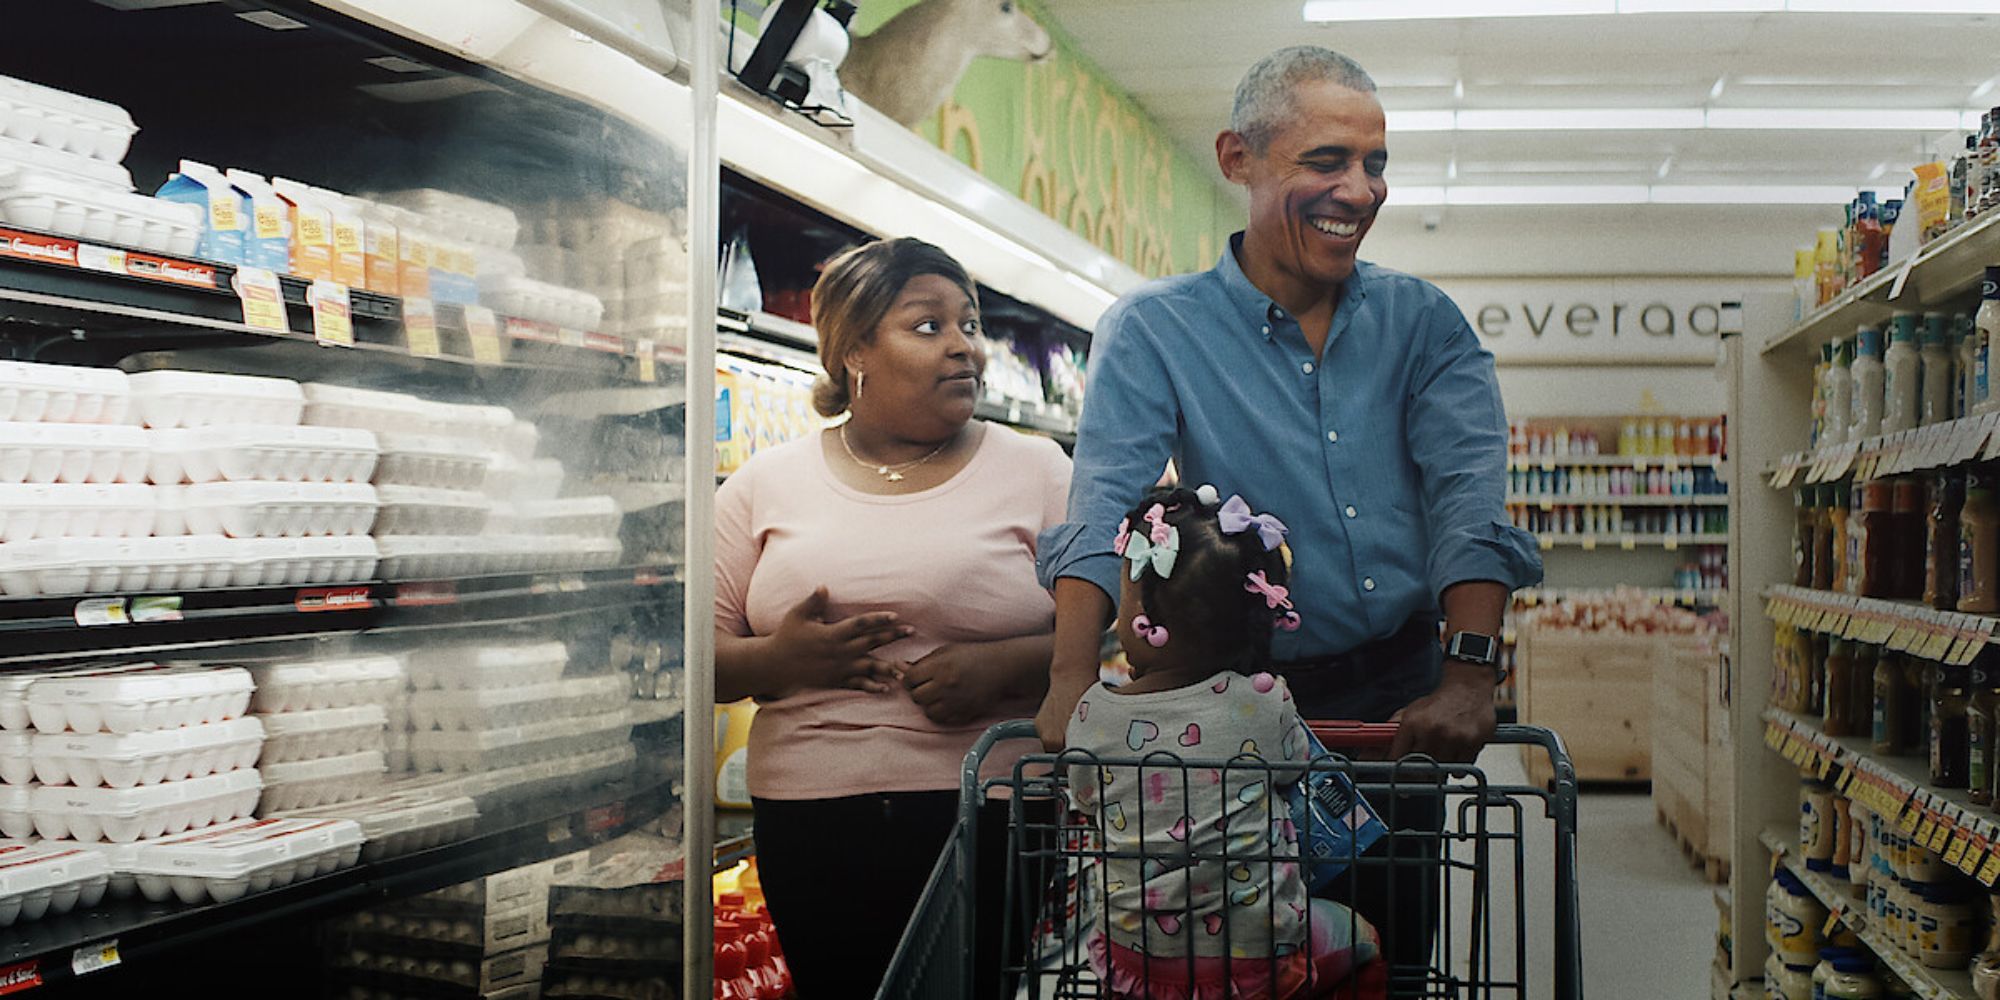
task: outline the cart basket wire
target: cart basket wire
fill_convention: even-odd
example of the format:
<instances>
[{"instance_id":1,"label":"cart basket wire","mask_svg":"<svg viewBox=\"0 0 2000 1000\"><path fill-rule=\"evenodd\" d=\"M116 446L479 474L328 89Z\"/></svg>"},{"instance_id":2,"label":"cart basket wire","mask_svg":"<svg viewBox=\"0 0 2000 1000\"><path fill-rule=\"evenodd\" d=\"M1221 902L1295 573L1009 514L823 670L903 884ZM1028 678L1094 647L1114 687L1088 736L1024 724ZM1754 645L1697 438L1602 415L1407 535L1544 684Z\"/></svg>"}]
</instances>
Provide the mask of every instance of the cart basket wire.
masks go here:
<instances>
[{"instance_id":1,"label":"cart basket wire","mask_svg":"<svg viewBox=\"0 0 2000 1000\"><path fill-rule=\"evenodd\" d=\"M1312 895L1348 904L1358 885L1387 883L1388 925L1411 940L1386 940L1374 984L1305 982L1281 969L1288 946L1276 944L1280 892L1265 892L1273 929L1231 947L1231 921L1208 924L1222 934L1219 960L1233 996L1371 996L1478 998L1581 998L1580 934L1575 870L1577 785L1573 768L1557 734L1536 726L1500 725L1491 743L1536 748L1548 756L1552 778L1546 786L1492 783L1479 768L1413 756L1397 761L1350 759L1385 745L1394 727L1312 722L1313 733L1332 749L1303 764L1273 764L1248 753L1226 761L1181 759L1167 752L1117 759L1076 751L1024 755L1008 775L980 779L982 764L999 742L1038 739L1032 722L998 724L981 736L962 764L960 820L949 837L888 968L877 1000L1025 997L1031 1000L1189 995L1201 946L1176 916L1196 917L1205 891L1190 873L1207 864L1264 887L1345 870ZM1167 818L1116 816L1115 824L1137 824L1141 838L1108 838L1094 812L1070 796L1077 774L1174 783L1191 804L1210 786L1239 819L1246 803L1260 820L1282 827L1302 818L1295 838L1197 837L1183 824L1168 842L1147 832L1167 829ZM1340 775L1377 814L1387 833L1365 850L1347 836L1344 856L1327 856L1317 818L1280 794L1253 796L1252 788L1289 789L1301 781L1323 800L1330 775ZM1009 800L1004 887L975 884L979 804L998 791ZM975 969L974 927L980 892L1000 894L1001 967ZM1145 958L1137 979L1114 989L1105 974L1106 944L1136 936ZM1547 885L1529 886L1529 849L1544 850L1539 824L1548 824L1553 878ZM1169 888L1165 902L1152 895L1133 907L1123 879ZM1320 906L1301 911L1308 939ZM1349 916L1348 939L1366 935Z\"/></svg>"}]
</instances>

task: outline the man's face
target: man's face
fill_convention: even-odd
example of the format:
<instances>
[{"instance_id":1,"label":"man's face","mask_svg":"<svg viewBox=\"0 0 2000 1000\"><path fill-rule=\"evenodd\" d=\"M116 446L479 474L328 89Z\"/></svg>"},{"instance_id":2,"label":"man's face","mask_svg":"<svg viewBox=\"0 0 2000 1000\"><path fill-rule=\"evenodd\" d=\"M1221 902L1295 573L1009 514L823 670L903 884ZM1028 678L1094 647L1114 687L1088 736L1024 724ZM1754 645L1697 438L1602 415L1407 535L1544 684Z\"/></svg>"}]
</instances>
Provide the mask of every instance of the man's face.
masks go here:
<instances>
[{"instance_id":1,"label":"man's face","mask_svg":"<svg viewBox=\"0 0 2000 1000\"><path fill-rule=\"evenodd\" d=\"M1324 80L1297 85L1292 92L1291 113L1259 156L1231 132L1218 140L1218 153L1226 176L1248 188L1251 199L1248 244L1280 270L1312 286L1331 287L1343 283L1353 274L1357 252L1388 192L1384 175L1387 159L1384 113L1376 97Z\"/></svg>"}]
</instances>

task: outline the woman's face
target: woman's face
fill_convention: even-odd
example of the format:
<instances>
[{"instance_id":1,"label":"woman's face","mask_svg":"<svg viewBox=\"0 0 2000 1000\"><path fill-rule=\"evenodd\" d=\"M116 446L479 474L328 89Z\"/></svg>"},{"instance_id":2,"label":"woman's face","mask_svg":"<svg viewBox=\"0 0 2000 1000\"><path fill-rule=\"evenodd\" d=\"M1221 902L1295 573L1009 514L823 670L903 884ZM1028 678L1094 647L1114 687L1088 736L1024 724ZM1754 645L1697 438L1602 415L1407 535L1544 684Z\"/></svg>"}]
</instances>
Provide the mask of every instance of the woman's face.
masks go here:
<instances>
[{"instance_id":1,"label":"woman's face","mask_svg":"<svg viewBox=\"0 0 2000 1000\"><path fill-rule=\"evenodd\" d=\"M872 421L915 440L933 440L953 434L971 419L980 394L986 357L974 338L981 328L974 303L957 283L938 274L919 275L906 283L876 329L873 341L852 351L846 360L849 371L866 378L851 407L857 419Z\"/></svg>"}]
</instances>

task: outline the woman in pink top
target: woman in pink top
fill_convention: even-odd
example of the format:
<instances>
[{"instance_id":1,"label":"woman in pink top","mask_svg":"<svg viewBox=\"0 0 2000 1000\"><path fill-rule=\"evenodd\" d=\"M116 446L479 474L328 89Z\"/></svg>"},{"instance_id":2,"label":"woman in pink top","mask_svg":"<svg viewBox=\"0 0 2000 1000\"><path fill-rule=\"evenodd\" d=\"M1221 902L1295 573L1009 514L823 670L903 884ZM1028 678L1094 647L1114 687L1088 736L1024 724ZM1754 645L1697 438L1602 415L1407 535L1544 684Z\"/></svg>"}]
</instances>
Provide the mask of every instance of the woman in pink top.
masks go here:
<instances>
[{"instance_id":1,"label":"woman in pink top","mask_svg":"<svg viewBox=\"0 0 2000 1000\"><path fill-rule=\"evenodd\" d=\"M814 289L812 310L826 376L815 388L816 409L846 423L757 455L719 489L717 500L716 700L758 699L747 764L763 888L803 1000L872 996L955 818L959 763L978 735L995 722L1033 716L1045 691L1054 620L1053 598L1035 579L1036 537L1065 518L1071 463L1055 443L972 420L985 364L975 286L961 266L942 250L916 239L895 239L859 247L830 263ZM995 803L982 818L981 863L997 886L1005 846L1004 813ZM998 960L997 920L979 937L986 969Z\"/></svg>"}]
</instances>

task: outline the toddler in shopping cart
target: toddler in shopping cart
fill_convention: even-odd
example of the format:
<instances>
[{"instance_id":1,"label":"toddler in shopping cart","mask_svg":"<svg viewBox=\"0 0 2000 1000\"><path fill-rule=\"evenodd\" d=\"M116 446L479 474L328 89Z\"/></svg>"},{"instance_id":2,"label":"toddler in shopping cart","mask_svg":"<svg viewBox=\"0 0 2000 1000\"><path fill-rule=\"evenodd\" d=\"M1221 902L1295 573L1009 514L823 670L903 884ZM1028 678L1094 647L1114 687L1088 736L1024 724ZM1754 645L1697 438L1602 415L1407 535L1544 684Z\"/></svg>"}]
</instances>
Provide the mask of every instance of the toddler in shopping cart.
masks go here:
<instances>
[{"instance_id":1,"label":"toddler in shopping cart","mask_svg":"<svg viewBox=\"0 0 2000 1000\"><path fill-rule=\"evenodd\" d=\"M1386 975L1375 928L1338 902L1310 898L1298 861L1300 844L1285 795L1302 776L1309 742L1284 681L1269 672L1271 631L1299 627L1286 587L1289 567L1282 523L1233 496L1223 503L1212 488L1155 490L1126 516L1114 548L1124 561L1116 632L1131 668L1132 681L1114 688L1099 683L1083 695L1068 723L1065 759L1073 802L1096 819L1102 869L1089 875L1104 910L1087 941L1092 963L1111 997L1155 1000L1380 996Z\"/></svg>"}]
</instances>

